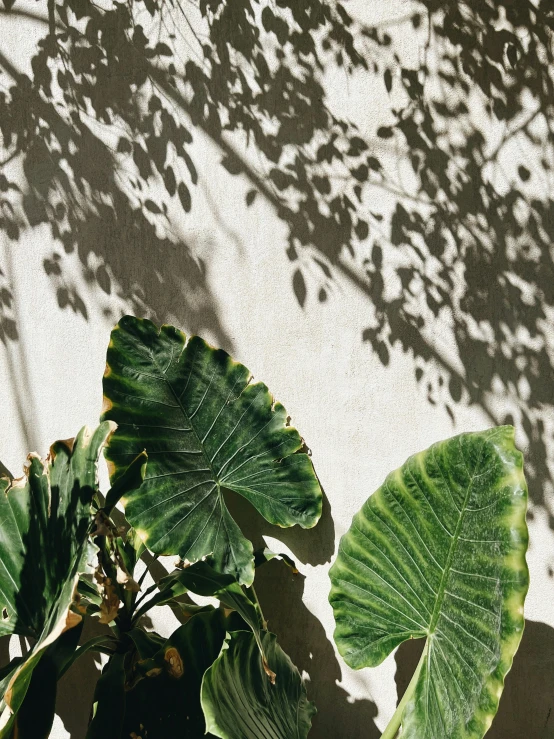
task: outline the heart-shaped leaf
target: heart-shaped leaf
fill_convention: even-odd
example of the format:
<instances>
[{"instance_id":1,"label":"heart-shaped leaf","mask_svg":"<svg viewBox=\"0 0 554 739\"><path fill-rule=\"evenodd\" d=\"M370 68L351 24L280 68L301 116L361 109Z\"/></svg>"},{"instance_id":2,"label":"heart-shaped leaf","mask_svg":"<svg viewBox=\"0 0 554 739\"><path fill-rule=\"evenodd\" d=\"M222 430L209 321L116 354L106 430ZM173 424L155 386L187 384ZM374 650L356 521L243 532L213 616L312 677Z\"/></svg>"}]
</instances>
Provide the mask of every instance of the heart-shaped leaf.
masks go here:
<instances>
[{"instance_id":1,"label":"heart-shaped leaf","mask_svg":"<svg viewBox=\"0 0 554 739\"><path fill-rule=\"evenodd\" d=\"M149 456L146 477L140 488L121 499L128 519L152 551L159 554L176 554L192 563L210 554L218 570L235 575L242 584L252 584L254 572L252 544L245 539L226 506L221 489L230 489L247 498L270 523L285 527L297 524L305 528L313 527L321 516L322 494L309 457L299 451L303 443L297 431L288 425L285 407L274 402L265 384L251 382L251 373L242 365L232 360L226 352L214 349L197 336L187 340L184 334L172 326L156 327L152 322L125 316L112 332L104 381L105 410L102 417L119 423L106 454L114 482L134 457L145 449Z\"/></svg>"},{"instance_id":2,"label":"heart-shaped leaf","mask_svg":"<svg viewBox=\"0 0 554 739\"><path fill-rule=\"evenodd\" d=\"M314 704L308 701L305 688L298 670L277 643L276 635L264 631L262 638L263 647L271 669L278 677L273 685L265 673L256 640L251 632L237 631L229 634L219 657L205 674L202 684L201 699L208 732L222 739L259 739L265 737L276 739L304 739L310 730L312 717L316 711Z\"/></svg>"},{"instance_id":3,"label":"heart-shaped leaf","mask_svg":"<svg viewBox=\"0 0 554 739\"><path fill-rule=\"evenodd\" d=\"M524 625L523 606L528 586L528 573L525 557L528 539L526 521L527 490L521 453L514 446L514 428L505 426L480 433L461 434L410 458L400 469L389 475L381 488L368 499L341 540L338 557L330 572L332 586L330 597L336 620L335 640L342 656L352 668L378 665L399 643L412 638L426 638L426 645L417 672L393 722L383 736L394 737L402 721L402 739L480 739L488 729L497 709L504 681L520 641Z\"/></svg>"},{"instance_id":4,"label":"heart-shaped leaf","mask_svg":"<svg viewBox=\"0 0 554 739\"><path fill-rule=\"evenodd\" d=\"M95 551L88 538L92 522L91 505L93 496L98 489L97 466L100 450L115 427L112 422L104 422L94 432L84 427L73 441L60 441L51 446L49 457L44 462L35 454L30 454L24 477L16 480L0 478L0 519L2 523L0 542L0 634L19 634L36 640L33 649L11 676L4 695L6 707L0 719L0 737L8 736L17 722L17 713L25 698L34 672L48 648L66 631L81 622L81 616L71 609L80 574L86 571L93 560ZM53 718L55 691L50 708Z\"/></svg>"}]
</instances>

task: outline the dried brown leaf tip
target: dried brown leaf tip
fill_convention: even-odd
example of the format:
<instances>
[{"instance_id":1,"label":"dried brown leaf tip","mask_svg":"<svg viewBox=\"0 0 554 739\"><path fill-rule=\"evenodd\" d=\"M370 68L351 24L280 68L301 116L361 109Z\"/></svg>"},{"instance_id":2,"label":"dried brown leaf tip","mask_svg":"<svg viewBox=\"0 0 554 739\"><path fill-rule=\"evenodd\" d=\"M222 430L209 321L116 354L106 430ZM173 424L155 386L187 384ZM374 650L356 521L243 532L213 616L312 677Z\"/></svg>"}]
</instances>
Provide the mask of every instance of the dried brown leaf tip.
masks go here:
<instances>
[{"instance_id":1,"label":"dried brown leaf tip","mask_svg":"<svg viewBox=\"0 0 554 739\"><path fill-rule=\"evenodd\" d=\"M181 656L175 647L169 647L165 652L164 657L167 667L168 674L172 677L177 679L181 678L184 672L184 665Z\"/></svg>"},{"instance_id":2,"label":"dried brown leaf tip","mask_svg":"<svg viewBox=\"0 0 554 739\"><path fill-rule=\"evenodd\" d=\"M262 657L262 662L263 668L270 681L272 685L274 685L276 681L276 673L271 670L265 657Z\"/></svg>"},{"instance_id":3,"label":"dried brown leaf tip","mask_svg":"<svg viewBox=\"0 0 554 739\"><path fill-rule=\"evenodd\" d=\"M99 623L104 624L109 624L116 618L119 608L120 603L117 586L113 584L111 578L104 576L98 568L95 572L95 579L99 586L101 594L102 600L100 611Z\"/></svg>"},{"instance_id":4,"label":"dried brown leaf tip","mask_svg":"<svg viewBox=\"0 0 554 739\"><path fill-rule=\"evenodd\" d=\"M99 510L96 514L94 519L95 529L91 535L94 538L99 536L110 537L114 536L114 528L112 523L108 517L103 510Z\"/></svg>"},{"instance_id":5,"label":"dried brown leaf tip","mask_svg":"<svg viewBox=\"0 0 554 739\"><path fill-rule=\"evenodd\" d=\"M137 593L141 590L140 586L134 579L130 574L126 568L123 568L118 565L117 568L117 582L121 585L123 585L124 589L133 592Z\"/></svg>"}]
</instances>

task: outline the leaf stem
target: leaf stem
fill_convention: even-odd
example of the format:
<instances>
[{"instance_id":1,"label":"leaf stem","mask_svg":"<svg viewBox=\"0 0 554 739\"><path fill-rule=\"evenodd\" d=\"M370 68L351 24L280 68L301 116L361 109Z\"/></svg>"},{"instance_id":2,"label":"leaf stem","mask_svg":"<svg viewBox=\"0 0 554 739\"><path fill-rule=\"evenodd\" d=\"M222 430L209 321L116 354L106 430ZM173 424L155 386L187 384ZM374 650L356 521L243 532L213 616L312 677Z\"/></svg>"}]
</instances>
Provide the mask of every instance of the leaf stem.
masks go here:
<instances>
[{"instance_id":1,"label":"leaf stem","mask_svg":"<svg viewBox=\"0 0 554 739\"><path fill-rule=\"evenodd\" d=\"M423 664L427 656L429 640L427 639L422 655L412 678L391 720L382 735L380 739L395 739L400 728L405 707L412 697L414 693Z\"/></svg>"},{"instance_id":2,"label":"leaf stem","mask_svg":"<svg viewBox=\"0 0 554 739\"><path fill-rule=\"evenodd\" d=\"M253 584L249 587L254 597L256 603L258 607L262 621L262 626L264 630L267 630L267 622L264 617L260 602Z\"/></svg>"},{"instance_id":3,"label":"leaf stem","mask_svg":"<svg viewBox=\"0 0 554 739\"><path fill-rule=\"evenodd\" d=\"M140 604L153 592L158 588L158 584L159 583L155 582L150 586L137 597L134 604L133 613L137 609Z\"/></svg>"}]
</instances>

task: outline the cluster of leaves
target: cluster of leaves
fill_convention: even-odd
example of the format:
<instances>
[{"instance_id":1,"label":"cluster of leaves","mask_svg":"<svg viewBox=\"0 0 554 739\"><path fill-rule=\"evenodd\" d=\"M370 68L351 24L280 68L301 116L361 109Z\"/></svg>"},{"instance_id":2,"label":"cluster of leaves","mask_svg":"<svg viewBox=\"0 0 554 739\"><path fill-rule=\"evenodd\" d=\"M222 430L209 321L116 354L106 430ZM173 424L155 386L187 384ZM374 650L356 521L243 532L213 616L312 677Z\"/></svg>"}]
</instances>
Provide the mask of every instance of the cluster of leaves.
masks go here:
<instances>
[{"instance_id":1,"label":"cluster of leaves","mask_svg":"<svg viewBox=\"0 0 554 739\"><path fill-rule=\"evenodd\" d=\"M48 737L54 716L56 684L78 657L92 649L110 656L96 687L88 738L193 736L260 737L261 726L274 737L307 736L315 709L308 699L299 673L267 628L253 587L254 567L276 556L269 550L255 554L225 506L223 488L232 489L247 498L272 524L314 526L321 513L321 490L296 430L287 424L284 408L273 402L264 384L252 382L247 369L196 337L189 340L175 328L127 317L113 331L104 383L105 417L93 433L85 427L74 440L54 443L46 460L31 454L23 477L15 481L10 474L0 479L2 534L0 545L0 635L18 634L31 640L33 646L24 658L14 658L1 672L3 703L0 737ZM171 606L183 624L167 639L145 629L141 620L153 607ZM175 570L143 591L142 587L148 571L140 562L154 553L181 555ZM111 626L111 633L94 637L78 647L84 616ZM104 497L99 491L97 465L103 447L110 465L112 486ZM195 604L188 594L216 598L220 606ZM115 507L124 503L126 518Z\"/></svg>"},{"instance_id":2,"label":"cluster of leaves","mask_svg":"<svg viewBox=\"0 0 554 739\"><path fill-rule=\"evenodd\" d=\"M48 737L53 722L57 681L83 653L94 650L110 656L96 686L87 739L121 739L125 737L212 736L224 739L302 739L308 735L315 706L308 701L300 673L268 630L253 584L256 567L277 555L266 550L255 553L225 506L224 489L243 495L271 524L310 528L321 516L322 492L297 430L288 425L285 409L273 400L264 383L253 383L248 369L197 337L188 338L174 327L126 316L113 330L107 354L102 421L95 431L84 428L74 440L54 443L46 460L30 454L23 478L0 477L0 606L0 635L18 634L32 641L31 651L0 669L0 739ZM526 509L527 493L522 455L515 447L512 426L450 438L407 460L362 507L342 541L331 574L331 600L337 624L334 640L348 664L355 668L377 665L405 639L427 639L416 674L383 737L393 739L402 725L404 738L482 739L491 724L523 630L523 605L528 586ZM145 628L143 617L158 606L170 606L183 622L167 639ZM153 555L179 555L176 569L143 590L148 569L136 565ZM93 637L79 646L84 616L110 626L112 632ZM99 492L97 464L104 448L112 484L105 497ZM190 594L217 599L219 606L197 604Z\"/></svg>"}]
</instances>

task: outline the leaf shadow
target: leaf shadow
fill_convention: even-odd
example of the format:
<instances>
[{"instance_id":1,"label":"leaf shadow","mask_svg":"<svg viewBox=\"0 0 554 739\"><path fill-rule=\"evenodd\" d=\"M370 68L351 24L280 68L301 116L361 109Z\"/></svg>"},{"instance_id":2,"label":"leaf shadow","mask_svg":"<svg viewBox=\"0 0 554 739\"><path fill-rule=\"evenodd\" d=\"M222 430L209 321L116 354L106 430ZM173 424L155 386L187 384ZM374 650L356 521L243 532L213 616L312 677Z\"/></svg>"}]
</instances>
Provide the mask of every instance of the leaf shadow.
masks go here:
<instances>
[{"instance_id":1,"label":"leaf shadow","mask_svg":"<svg viewBox=\"0 0 554 739\"><path fill-rule=\"evenodd\" d=\"M253 544L255 551L266 546L264 537L269 536L277 539L290 549L294 557L298 558L302 563L314 566L329 562L334 552L335 544L335 529L329 501L323 490L323 498L322 515L316 526L311 529L303 529L297 525L290 528L283 528L270 524L263 517L244 497L230 490L224 490L225 501L233 518L235 519L243 533Z\"/></svg>"},{"instance_id":2,"label":"leaf shadow","mask_svg":"<svg viewBox=\"0 0 554 739\"><path fill-rule=\"evenodd\" d=\"M274 560L258 569L256 576L256 591L266 615L269 630L277 634L280 644L301 672L305 671L310 677L307 683L308 697L315 702L318 710L313 722L312 736L316 739L336 739L339 735L351 738L377 739L381 735L374 722L378 709L370 699L352 700L348 692L337 684L342 678L341 665L320 621L306 606L303 601L305 577L301 574L294 574L284 563Z\"/></svg>"}]
</instances>

